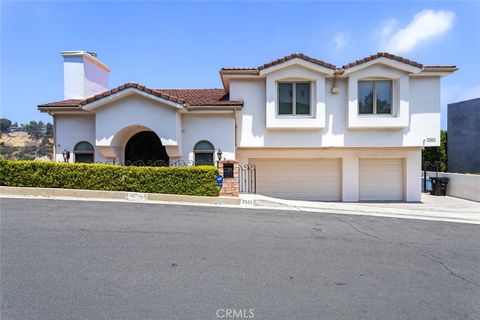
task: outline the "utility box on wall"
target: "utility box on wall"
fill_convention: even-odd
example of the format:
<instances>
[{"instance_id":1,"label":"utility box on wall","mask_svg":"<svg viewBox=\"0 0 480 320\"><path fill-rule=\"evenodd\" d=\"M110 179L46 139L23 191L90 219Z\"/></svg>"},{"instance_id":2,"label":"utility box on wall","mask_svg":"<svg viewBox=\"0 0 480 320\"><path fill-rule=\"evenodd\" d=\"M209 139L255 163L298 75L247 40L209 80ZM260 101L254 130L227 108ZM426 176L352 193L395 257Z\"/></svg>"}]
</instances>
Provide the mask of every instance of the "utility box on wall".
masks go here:
<instances>
[{"instance_id":1,"label":"utility box on wall","mask_svg":"<svg viewBox=\"0 0 480 320\"><path fill-rule=\"evenodd\" d=\"M219 174L223 176L224 180L223 181L223 185L220 191L220 196L226 196L239 197L239 191L238 168L238 161L232 160L223 160L218 162Z\"/></svg>"}]
</instances>

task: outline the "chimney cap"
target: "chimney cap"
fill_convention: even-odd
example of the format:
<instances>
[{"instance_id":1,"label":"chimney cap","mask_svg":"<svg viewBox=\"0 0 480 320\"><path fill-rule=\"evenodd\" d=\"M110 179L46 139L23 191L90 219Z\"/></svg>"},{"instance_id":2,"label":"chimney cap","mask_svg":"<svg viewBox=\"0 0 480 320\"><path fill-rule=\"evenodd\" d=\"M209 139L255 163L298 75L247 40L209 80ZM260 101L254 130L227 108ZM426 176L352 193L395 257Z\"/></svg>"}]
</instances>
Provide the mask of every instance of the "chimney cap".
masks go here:
<instances>
[{"instance_id":1,"label":"chimney cap","mask_svg":"<svg viewBox=\"0 0 480 320\"><path fill-rule=\"evenodd\" d=\"M85 57L93 62L99 66L107 72L109 72L110 68L106 65L96 58L98 53L94 52L90 52L81 50L76 50L78 51L61 51L60 53L64 58L69 57Z\"/></svg>"}]
</instances>

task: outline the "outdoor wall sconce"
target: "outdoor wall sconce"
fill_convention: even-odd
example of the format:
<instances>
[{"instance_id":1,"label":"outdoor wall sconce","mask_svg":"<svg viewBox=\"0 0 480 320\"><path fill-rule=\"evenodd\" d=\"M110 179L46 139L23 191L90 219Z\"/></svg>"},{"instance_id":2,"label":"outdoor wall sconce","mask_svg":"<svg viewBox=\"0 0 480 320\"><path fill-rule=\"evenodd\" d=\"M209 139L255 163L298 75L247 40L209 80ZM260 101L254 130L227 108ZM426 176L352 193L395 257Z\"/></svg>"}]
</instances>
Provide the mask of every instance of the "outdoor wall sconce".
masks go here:
<instances>
[{"instance_id":1,"label":"outdoor wall sconce","mask_svg":"<svg viewBox=\"0 0 480 320\"><path fill-rule=\"evenodd\" d=\"M219 148L217 152L217 157L220 162L222 158L222 152L220 148Z\"/></svg>"},{"instance_id":2,"label":"outdoor wall sconce","mask_svg":"<svg viewBox=\"0 0 480 320\"><path fill-rule=\"evenodd\" d=\"M70 156L70 151L67 151L65 148L64 151L62 153L64 161L65 162L69 162Z\"/></svg>"}]
</instances>

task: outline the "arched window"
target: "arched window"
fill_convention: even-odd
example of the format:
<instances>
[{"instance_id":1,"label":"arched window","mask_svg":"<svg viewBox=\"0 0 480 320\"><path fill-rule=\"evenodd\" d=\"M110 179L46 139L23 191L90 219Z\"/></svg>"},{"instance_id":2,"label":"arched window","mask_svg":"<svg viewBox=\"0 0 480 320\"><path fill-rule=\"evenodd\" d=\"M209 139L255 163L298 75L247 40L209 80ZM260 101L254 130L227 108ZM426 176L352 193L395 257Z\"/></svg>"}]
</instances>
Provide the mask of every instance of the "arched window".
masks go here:
<instances>
[{"instance_id":1,"label":"arched window","mask_svg":"<svg viewBox=\"0 0 480 320\"><path fill-rule=\"evenodd\" d=\"M88 142L82 141L77 144L74 149L74 162L79 163L93 163L94 161L94 149L92 145Z\"/></svg>"},{"instance_id":2,"label":"arched window","mask_svg":"<svg viewBox=\"0 0 480 320\"><path fill-rule=\"evenodd\" d=\"M214 161L213 160L214 152L215 150L213 145L209 142L204 140L197 143L194 148L195 164L198 165L213 165Z\"/></svg>"}]
</instances>

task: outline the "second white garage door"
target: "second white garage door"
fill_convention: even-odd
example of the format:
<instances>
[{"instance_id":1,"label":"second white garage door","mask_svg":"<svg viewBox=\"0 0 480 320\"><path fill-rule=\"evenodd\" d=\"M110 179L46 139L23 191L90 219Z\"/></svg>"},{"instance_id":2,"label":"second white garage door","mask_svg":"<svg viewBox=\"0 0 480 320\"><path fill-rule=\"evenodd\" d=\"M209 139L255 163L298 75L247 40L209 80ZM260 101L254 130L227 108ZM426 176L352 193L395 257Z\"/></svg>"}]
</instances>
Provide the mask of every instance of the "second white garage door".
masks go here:
<instances>
[{"instance_id":1,"label":"second white garage door","mask_svg":"<svg viewBox=\"0 0 480 320\"><path fill-rule=\"evenodd\" d=\"M256 165L256 185L258 194L286 199L307 200L338 201L341 199L341 163L340 159L250 159L250 163Z\"/></svg>"},{"instance_id":2,"label":"second white garage door","mask_svg":"<svg viewBox=\"0 0 480 320\"><path fill-rule=\"evenodd\" d=\"M403 159L360 159L359 164L359 199L366 201L374 200L385 201L397 201L404 200L404 163Z\"/></svg>"}]
</instances>

